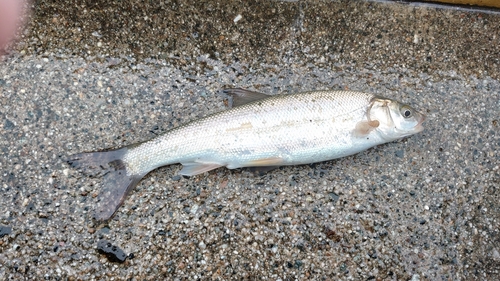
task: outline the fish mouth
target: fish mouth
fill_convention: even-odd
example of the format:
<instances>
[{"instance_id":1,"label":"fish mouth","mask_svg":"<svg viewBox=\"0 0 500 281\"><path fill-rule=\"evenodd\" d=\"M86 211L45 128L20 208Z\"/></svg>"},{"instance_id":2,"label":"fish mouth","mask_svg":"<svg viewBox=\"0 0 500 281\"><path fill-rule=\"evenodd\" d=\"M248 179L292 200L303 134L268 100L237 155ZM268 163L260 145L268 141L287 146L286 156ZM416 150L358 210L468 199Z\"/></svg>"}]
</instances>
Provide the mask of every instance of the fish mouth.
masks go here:
<instances>
[{"instance_id":1,"label":"fish mouth","mask_svg":"<svg viewBox=\"0 0 500 281\"><path fill-rule=\"evenodd\" d=\"M420 114L420 119L416 126L415 125L415 130L417 133L420 132L424 130L424 128L422 124L426 119L426 115L421 113Z\"/></svg>"}]
</instances>

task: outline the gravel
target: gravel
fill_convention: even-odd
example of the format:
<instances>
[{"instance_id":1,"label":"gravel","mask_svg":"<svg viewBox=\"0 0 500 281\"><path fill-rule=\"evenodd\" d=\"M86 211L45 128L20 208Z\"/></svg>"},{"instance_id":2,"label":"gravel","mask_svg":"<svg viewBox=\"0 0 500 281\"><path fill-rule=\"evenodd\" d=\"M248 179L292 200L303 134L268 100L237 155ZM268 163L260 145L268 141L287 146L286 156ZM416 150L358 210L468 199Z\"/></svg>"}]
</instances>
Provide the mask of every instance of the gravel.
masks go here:
<instances>
[{"instance_id":1,"label":"gravel","mask_svg":"<svg viewBox=\"0 0 500 281\"><path fill-rule=\"evenodd\" d=\"M148 2L130 1L42 1L37 1L30 23L17 46L0 64L0 169L3 180L0 186L0 279L5 280L106 280L209 279L224 280L259 279L286 280L498 280L500 276L500 195L500 67L500 14L493 12L470 11L394 3L356 2L259 1L255 2L175 1ZM338 160L299 166L283 167L259 176L246 169L230 170L223 168L190 178L179 176L180 164L157 169L142 180L109 224L97 225L90 219L102 179L85 177L62 161L69 154L117 147L143 141L188 121L225 109L227 101L221 90L228 87L241 87L273 94L284 94L315 89L346 89L370 92L403 101L428 114L423 133ZM119 264L98 251L100 240L123 251L126 260Z\"/></svg>"}]
</instances>

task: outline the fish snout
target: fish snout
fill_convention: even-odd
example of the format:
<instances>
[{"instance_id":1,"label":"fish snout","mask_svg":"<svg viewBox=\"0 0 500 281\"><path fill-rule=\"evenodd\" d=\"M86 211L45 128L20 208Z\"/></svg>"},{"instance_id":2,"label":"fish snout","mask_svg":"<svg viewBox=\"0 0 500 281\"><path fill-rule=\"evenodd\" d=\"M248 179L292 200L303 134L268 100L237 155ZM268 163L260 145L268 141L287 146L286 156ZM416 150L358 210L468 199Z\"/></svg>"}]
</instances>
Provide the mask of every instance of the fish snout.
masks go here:
<instances>
[{"instance_id":1,"label":"fish snout","mask_svg":"<svg viewBox=\"0 0 500 281\"><path fill-rule=\"evenodd\" d=\"M416 126L415 125L415 130L417 133L423 131L424 129L423 125L422 125L423 123L426 119L427 118L426 115L420 112L418 112L419 117L417 118L418 122Z\"/></svg>"}]
</instances>

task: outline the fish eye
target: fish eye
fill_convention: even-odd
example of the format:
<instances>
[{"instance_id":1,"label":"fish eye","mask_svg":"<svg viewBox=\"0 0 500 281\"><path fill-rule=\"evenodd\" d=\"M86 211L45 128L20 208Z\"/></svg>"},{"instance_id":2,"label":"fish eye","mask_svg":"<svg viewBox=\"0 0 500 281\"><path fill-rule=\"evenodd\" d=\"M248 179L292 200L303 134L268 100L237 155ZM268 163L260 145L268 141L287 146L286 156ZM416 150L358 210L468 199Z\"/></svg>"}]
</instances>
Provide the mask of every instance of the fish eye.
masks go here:
<instances>
[{"instance_id":1,"label":"fish eye","mask_svg":"<svg viewBox=\"0 0 500 281\"><path fill-rule=\"evenodd\" d=\"M404 118L408 118L412 117L413 114L411 108L410 108L407 106L403 106L400 111L402 115Z\"/></svg>"}]
</instances>

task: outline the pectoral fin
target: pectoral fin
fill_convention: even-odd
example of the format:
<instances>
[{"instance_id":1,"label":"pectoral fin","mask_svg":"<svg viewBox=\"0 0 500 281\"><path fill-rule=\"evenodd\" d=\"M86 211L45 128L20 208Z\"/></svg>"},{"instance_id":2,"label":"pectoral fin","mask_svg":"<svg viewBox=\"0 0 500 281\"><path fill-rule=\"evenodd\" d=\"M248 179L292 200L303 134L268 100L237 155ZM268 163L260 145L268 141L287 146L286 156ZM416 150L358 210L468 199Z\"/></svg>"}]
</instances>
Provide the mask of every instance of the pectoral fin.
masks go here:
<instances>
[{"instance_id":1,"label":"pectoral fin","mask_svg":"<svg viewBox=\"0 0 500 281\"><path fill-rule=\"evenodd\" d=\"M357 123L355 128L353 132L354 136L358 137L362 137L366 136L373 130L379 127L380 123L378 120L371 120L369 121L361 121Z\"/></svg>"},{"instance_id":2,"label":"pectoral fin","mask_svg":"<svg viewBox=\"0 0 500 281\"><path fill-rule=\"evenodd\" d=\"M256 101L269 97L270 95L265 94L257 92L247 90L239 88L235 88L231 89L226 89L222 92L229 95L232 97L232 107L236 107L239 106Z\"/></svg>"}]
</instances>

